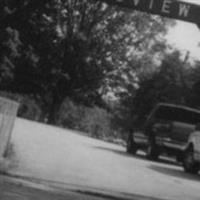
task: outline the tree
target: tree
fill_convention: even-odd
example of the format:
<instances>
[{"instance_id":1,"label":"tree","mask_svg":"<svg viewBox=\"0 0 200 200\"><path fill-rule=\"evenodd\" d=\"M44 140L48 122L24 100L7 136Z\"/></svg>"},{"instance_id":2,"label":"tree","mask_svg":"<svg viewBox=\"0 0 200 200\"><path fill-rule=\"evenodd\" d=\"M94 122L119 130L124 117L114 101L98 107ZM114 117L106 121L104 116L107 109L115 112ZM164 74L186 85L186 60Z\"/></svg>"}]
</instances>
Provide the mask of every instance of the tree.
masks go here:
<instances>
[{"instance_id":1,"label":"tree","mask_svg":"<svg viewBox=\"0 0 200 200\"><path fill-rule=\"evenodd\" d=\"M159 61L167 48L166 40L162 37L166 34L168 27L174 25L174 21L138 12L133 12L125 13L121 10L118 15L122 14L122 24L121 20L117 19L116 24L118 29L110 36L116 39L110 38L111 41L116 40L118 44L116 45L112 41L112 48L110 52L110 60L115 67L107 74L104 85L103 90L106 94L107 92L113 93L117 97L130 96L137 87L140 76L146 74L146 76L153 71L154 71ZM114 25L111 23L111 27Z\"/></svg>"},{"instance_id":2,"label":"tree","mask_svg":"<svg viewBox=\"0 0 200 200\"><path fill-rule=\"evenodd\" d=\"M120 112L122 118L121 120L126 122L126 128L130 129L135 128L140 128L144 123L146 117L155 105L160 102L164 102L178 104L187 105L188 94L190 94L190 89L187 80L187 68L184 64L180 56L180 52L176 51L169 54L166 54L160 65L156 70L152 72L151 76L147 77L145 76L138 82L139 86L137 90L131 95L124 98L121 103L122 105Z\"/></svg>"},{"instance_id":3,"label":"tree","mask_svg":"<svg viewBox=\"0 0 200 200\"><path fill-rule=\"evenodd\" d=\"M16 30L21 43L19 56L14 59L14 66L11 72L12 76L10 81L3 80L0 86L0 90L7 90L23 94L27 94L37 100L40 104L44 113L51 123L55 123L56 114L61 104L66 97L70 97L84 103L91 104L102 104L101 96L111 89L119 91L119 88L131 88L135 70L136 69L135 60L140 58L146 53L150 53L153 48L159 43L161 48L163 43L161 35L166 32L166 25L170 22L161 18L137 12L128 13L121 11L114 7L110 7L103 3L90 0L78 0L74 1L68 0L20 0L22 1L12 0L9 1L3 0L0 6L2 13L0 17L1 22L0 29L5 31L8 27L12 30ZM128 77L130 84L124 81L124 76Z\"/></svg>"},{"instance_id":4,"label":"tree","mask_svg":"<svg viewBox=\"0 0 200 200\"><path fill-rule=\"evenodd\" d=\"M104 68L98 64L97 59L93 59L98 43L99 43L97 34L92 31L102 17L105 11L102 7L102 3L92 3L92 1L31 1L25 0L20 2L14 1L5 1L4 7L10 11L3 18L3 23L2 28L10 27L19 31L21 40L23 44L20 58L16 62L13 71L14 77L11 82L4 81L1 88L21 93L25 93L30 95L37 99L41 104L44 111L48 113L49 121L53 123L56 112L66 96L76 96L77 93L83 96L90 96L95 95L104 74Z\"/></svg>"}]
</instances>

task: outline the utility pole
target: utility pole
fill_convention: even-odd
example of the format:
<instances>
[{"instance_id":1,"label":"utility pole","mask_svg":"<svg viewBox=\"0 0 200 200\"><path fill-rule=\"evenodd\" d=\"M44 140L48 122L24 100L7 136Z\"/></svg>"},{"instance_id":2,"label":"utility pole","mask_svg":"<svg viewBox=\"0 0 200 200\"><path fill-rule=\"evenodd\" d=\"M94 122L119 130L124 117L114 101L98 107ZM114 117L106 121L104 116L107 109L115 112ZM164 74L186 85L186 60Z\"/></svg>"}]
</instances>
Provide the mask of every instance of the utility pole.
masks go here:
<instances>
[{"instance_id":1,"label":"utility pole","mask_svg":"<svg viewBox=\"0 0 200 200\"><path fill-rule=\"evenodd\" d=\"M187 84L184 77L184 69L186 66L188 60L189 60L190 53L188 50L186 53L183 61L182 64L180 71L180 78L181 84L182 88L181 86L182 92L181 99L181 103L185 105L186 103L185 97L187 93L187 88L188 90Z\"/></svg>"}]
</instances>

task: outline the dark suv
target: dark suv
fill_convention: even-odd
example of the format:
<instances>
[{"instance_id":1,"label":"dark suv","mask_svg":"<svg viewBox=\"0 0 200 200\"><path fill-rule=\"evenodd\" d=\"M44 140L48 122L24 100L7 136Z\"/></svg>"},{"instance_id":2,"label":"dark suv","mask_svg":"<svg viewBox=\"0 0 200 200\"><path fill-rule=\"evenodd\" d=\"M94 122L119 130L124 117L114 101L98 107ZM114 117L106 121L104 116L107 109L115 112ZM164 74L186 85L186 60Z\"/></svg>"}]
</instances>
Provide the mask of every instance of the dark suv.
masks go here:
<instances>
[{"instance_id":1,"label":"dark suv","mask_svg":"<svg viewBox=\"0 0 200 200\"><path fill-rule=\"evenodd\" d=\"M154 108L148 117L144 125L144 129L133 133L130 133L128 138L127 145L127 152L135 154L138 149L145 149L147 153L147 156L149 159L156 160L160 154L165 154L173 156L176 156L177 160L182 162L183 160L184 154L187 149L188 140L190 135L195 129L196 124L200 123L200 112L199 110L179 105L170 104L164 103L160 103Z\"/></svg>"}]
</instances>

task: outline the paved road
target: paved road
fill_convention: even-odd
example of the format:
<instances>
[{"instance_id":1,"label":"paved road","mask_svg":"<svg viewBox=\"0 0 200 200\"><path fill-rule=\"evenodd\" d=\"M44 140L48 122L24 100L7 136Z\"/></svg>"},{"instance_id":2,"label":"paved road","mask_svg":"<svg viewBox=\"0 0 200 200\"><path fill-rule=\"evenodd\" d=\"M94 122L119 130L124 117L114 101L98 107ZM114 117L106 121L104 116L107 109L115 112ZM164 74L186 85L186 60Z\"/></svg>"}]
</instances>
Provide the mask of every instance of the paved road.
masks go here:
<instances>
[{"instance_id":1,"label":"paved road","mask_svg":"<svg viewBox=\"0 0 200 200\"><path fill-rule=\"evenodd\" d=\"M78 192L74 192L67 190L64 191L47 187L43 187L45 186L40 184L35 184L35 183L31 181L29 182L22 179L17 178L11 178L7 176L1 175L0 176L0 199L3 200L67 200L113 200L112 197L110 198L107 196L102 197L96 194L86 194ZM118 200L120 199L115 199Z\"/></svg>"},{"instance_id":2,"label":"paved road","mask_svg":"<svg viewBox=\"0 0 200 200\"><path fill-rule=\"evenodd\" d=\"M10 172L20 176L32 177L36 180L49 180L48 185L53 185L60 188L83 191L91 191L94 193L98 193L108 194L120 197L138 197L139 200L145 197L152 197L160 199L167 199L174 200L178 199L187 200L200 200L200 176L185 174L180 166L175 165L175 163L167 160L162 160L162 162L151 162L146 160L143 153L135 157L127 155L123 147L86 137L71 131L48 126L25 120L17 119L11 140L15 151L14 164Z\"/></svg>"}]
</instances>

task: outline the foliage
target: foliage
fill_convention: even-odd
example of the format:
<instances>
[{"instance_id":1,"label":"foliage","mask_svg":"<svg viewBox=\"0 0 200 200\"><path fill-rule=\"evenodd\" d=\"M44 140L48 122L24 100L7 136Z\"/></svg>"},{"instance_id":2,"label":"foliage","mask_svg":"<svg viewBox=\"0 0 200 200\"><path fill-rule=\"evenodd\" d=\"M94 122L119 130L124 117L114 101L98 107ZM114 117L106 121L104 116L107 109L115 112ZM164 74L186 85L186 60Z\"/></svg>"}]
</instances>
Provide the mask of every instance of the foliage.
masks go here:
<instances>
[{"instance_id":1,"label":"foliage","mask_svg":"<svg viewBox=\"0 0 200 200\"><path fill-rule=\"evenodd\" d=\"M65 100L62 104L60 108L60 110L58 114L56 124L60 126L65 127L72 129L80 130L80 124L83 119L85 115L85 107L75 104L74 102L69 99L65 99Z\"/></svg>"},{"instance_id":2,"label":"foliage","mask_svg":"<svg viewBox=\"0 0 200 200\"><path fill-rule=\"evenodd\" d=\"M24 118L31 120L38 121L40 121L41 119L41 111L40 107L36 104L36 102L28 97L23 97L20 102L20 106L18 110L18 116ZM43 119L41 120L43 121Z\"/></svg>"},{"instance_id":3,"label":"foliage","mask_svg":"<svg viewBox=\"0 0 200 200\"><path fill-rule=\"evenodd\" d=\"M116 65L107 75L105 79L105 83L103 86L103 91L106 93L110 92L114 94L117 98L123 97L133 93L136 89L138 84L138 80L139 76L144 76L145 73L147 75L153 71L164 53L167 47L163 36L166 34L167 28L168 26L173 25L173 21L168 20L146 14L142 14L137 12L122 14L123 23L118 26L117 32L113 34L113 37L117 38L116 41L123 41L123 43L119 43L117 47L117 53L109 59ZM111 55L114 52L110 52Z\"/></svg>"},{"instance_id":4,"label":"foliage","mask_svg":"<svg viewBox=\"0 0 200 200\"><path fill-rule=\"evenodd\" d=\"M90 136L97 138L106 138L111 137L113 133L111 129L110 122L110 115L108 114L106 110L96 107L92 107L94 108L89 108L87 109L84 117L81 123L81 127L82 131L86 132L90 134Z\"/></svg>"},{"instance_id":5,"label":"foliage","mask_svg":"<svg viewBox=\"0 0 200 200\"><path fill-rule=\"evenodd\" d=\"M94 106L96 107L88 107L81 105L83 106L73 103L71 100L67 99L63 102L60 111L58 115L57 125L64 127L70 128L71 129L75 129L86 133L92 137L99 138L106 138L111 137L113 133L111 129L110 122L111 117L109 113L105 110L101 108Z\"/></svg>"},{"instance_id":6,"label":"foliage","mask_svg":"<svg viewBox=\"0 0 200 200\"><path fill-rule=\"evenodd\" d=\"M36 104L38 103L34 101L34 100L27 96L19 94L12 93L6 92L0 92L0 96L13 100L19 103L19 106L17 116L20 117L32 120L39 121L43 121L41 111L40 107Z\"/></svg>"},{"instance_id":7,"label":"foliage","mask_svg":"<svg viewBox=\"0 0 200 200\"><path fill-rule=\"evenodd\" d=\"M161 102L165 102L177 104L182 104L187 105L188 94L190 93L190 89L187 80L187 73L188 71L185 64L182 60L178 51L176 51L169 54L166 54L164 58L161 63L160 67L153 71L151 75L147 78L146 76L142 77L138 83L139 86L135 93L129 96L122 99L120 108L116 110L115 118L114 122L120 125L127 130L127 129L131 129L140 128L143 124L147 115L148 115L150 111L157 103Z\"/></svg>"},{"instance_id":8,"label":"foliage","mask_svg":"<svg viewBox=\"0 0 200 200\"><path fill-rule=\"evenodd\" d=\"M32 1L28 0L23 0L19 1L15 0L5 0L0 2L0 9L1 13L0 18L1 23L0 27L3 37L1 38L1 48L2 53L1 66L0 89L29 96L38 102L43 112L44 118L48 118L49 123L55 123L55 119L60 106L66 97L73 98L89 106L99 105L104 106L102 102L102 96L111 91L117 94L136 89L134 83L136 79L135 70L141 67L134 61L137 60L143 55L150 55L146 59L150 61L154 54L164 48L164 42L161 35L166 32L166 26L170 21L161 18L137 12L128 13L120 10L114 7L110 7L103 3L90 0L79 0L75 1L67 0L36 0ZM4 63L8 63L5 59L9 61L9 65Z\"/></svg>"}]
</instances>

